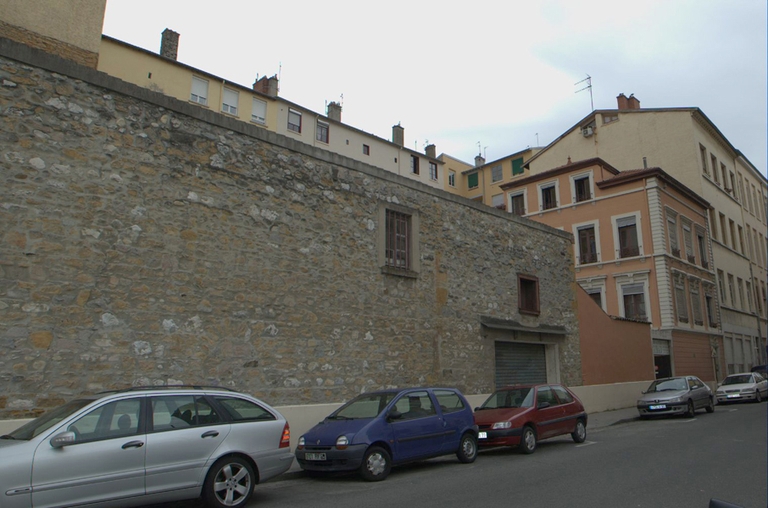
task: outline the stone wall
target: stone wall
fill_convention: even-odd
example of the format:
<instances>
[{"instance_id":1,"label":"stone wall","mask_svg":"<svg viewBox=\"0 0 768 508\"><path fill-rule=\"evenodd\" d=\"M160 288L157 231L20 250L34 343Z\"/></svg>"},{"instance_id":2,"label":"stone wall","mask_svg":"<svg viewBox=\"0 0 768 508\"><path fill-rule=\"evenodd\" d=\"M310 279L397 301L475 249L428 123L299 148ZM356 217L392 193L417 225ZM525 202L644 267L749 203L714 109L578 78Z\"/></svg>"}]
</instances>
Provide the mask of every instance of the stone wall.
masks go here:
<instances>
[{"instance_id":1,"label":"stone wall","mask_svg":"<svg viewBox=\"0 0 768 508\"><path fill-rule=\"evenodd\" d=\"M479 315L514 320L527 326L556 326L566 331L560 359L562 380L571 385L582 384L570 235L496 210L133 85L5 40L0 40L0 409L0 418L31 416L76 394L142 384L186 383L222 385L253 393L276 405L336 402L366 390L395 385L453 385L469 393L487 393L493 389L493 343L483 338ZM419 272L415 278L385 274L379 264L380 210L392 206L403 207L418 216ZM539 276L541 315L520 315L517 310L517 272Z\"/></svg>"}]
</instances>

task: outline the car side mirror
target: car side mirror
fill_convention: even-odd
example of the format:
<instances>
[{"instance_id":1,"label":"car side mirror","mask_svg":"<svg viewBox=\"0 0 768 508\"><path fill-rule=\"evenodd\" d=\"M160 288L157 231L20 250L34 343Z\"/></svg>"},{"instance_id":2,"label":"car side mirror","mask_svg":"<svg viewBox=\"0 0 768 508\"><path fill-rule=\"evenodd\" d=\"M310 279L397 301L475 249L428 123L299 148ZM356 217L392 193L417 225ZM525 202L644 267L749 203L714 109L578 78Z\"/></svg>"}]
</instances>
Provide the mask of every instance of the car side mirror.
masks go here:
<instances>
[{"instance_id":1,"label":"car side mirror","mask_svg":"<svg viewBox=\"0 0 768 508\"><path fill-rule=\"evenodd\" d=\"M551 404L548 402L543 402L539 404L538 403L537 409L542 409L550 407Z\"/></svg>"},{"instance_id":2,"label":"car side mirror","mask_svg":"<svg viewBox=\"0 0 768 508\"><path fill-rule=\"evenodd\" d=\"M392 409L389 414L387 419L390 421L399 419L402 417L402 413L395 409Z\"/></svg>"},{"instance_id":3,"label":"car side mirror","mask_svg":"<svg viewBox=\"0 0 768 508\"><path fill-rule=\"evenodd\" d=\"M475 407L473 411L476 412L480 410L480 409L479 407Z\"/></svg>"},{"instance_id":4,"label":"car side mirror","mask_svg":"<svg viewBox=\"0 0 768 508\"><path fill-rule=\"evenodd\" d=\"M76 439L75 433L71 431L67 431L56 434L50 440L50 445L54 448L60 448L65 446L70 445L75 443Z\"/></svg>"}]
</instances>

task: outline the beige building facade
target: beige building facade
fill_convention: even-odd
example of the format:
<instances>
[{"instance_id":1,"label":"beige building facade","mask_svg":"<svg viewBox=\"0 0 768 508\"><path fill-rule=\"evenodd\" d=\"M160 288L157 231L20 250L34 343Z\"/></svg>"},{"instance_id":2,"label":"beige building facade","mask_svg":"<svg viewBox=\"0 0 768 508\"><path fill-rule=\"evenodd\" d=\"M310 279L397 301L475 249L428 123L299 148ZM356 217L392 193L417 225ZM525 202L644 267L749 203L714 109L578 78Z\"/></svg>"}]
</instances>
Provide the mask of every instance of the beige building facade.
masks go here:
<instances>
[{"instance_id":1,"label":"beige building facade","mask_svg":"<svg viewBox=\"0 0 768 508\"><path fill-rule=\"evenodd\" d=\"M707 228L708 203L659 168L633 170L621 172L601 159L595 158L568 164L532 175L504 185L508 209L522 211L523 216L572 233L574 238L573 252L577 282L607 315L652 324L646 345L652 351L655 371L659 377L691 374L709 382L721 381L724 372L722 335L718 313L715 273L711 261L711 243ZM649 357L634 356L626 368L636 369L649 364ZM597 348L590 353L592 360L602 358ZM609 356L602 357L605 362L615 361ZM605 330L591 330L597 334Z\"/></svg>"},{"instance_id":2,"label":"beige building facade","mask_svg":"<svg viewBox=\"0 0 768 508\"><path fill-rule=\"evenodd\" d=\"M621 95L617 98L618 108L614 110L597 110L588 115L529 160L526 165L531 174L537 174L566 163L568 159L577 160L598 157L622 171L646 166L660 166L671 176L710 204L707 227L712 245L712 262L717 284L720 320L722 326L724 355L727 373L743 371L766 361L765 339L767 328L766 272L768 187L766 179L698 108L641 108L638 99Z\"/></svg>"},{"instance_id":3,"label":"beige building facade","mask_svg":"<svg viewBox=\"0 0 768 508\"><path fill-rule=\"evenodd\" d=\"M538 152L541 148L526 148L526 149L487 163L481 155L475 156L475 166L465 168L461 173L461 177L457 187L459 195L506 211L505 194L501 187L520 178L525 175L525 162Z\"/></svg>"}]
</instances>

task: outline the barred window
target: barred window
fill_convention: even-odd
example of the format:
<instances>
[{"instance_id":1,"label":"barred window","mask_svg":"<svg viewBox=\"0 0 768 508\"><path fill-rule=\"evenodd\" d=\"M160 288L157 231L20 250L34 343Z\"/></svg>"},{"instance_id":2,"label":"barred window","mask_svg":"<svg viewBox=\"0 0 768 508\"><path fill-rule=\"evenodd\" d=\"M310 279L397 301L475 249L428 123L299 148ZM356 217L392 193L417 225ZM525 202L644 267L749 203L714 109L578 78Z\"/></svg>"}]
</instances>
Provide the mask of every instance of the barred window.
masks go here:
<instances>
[{"instance_id":1,"label":"barred window","mask_svg":"<svg viewBox=\"0 0 768 508\"><path fill-rule=\"evenodd\" d=\"M387 266L405 270L411 270L411 216L407 214L387 209L386 214L386 238L385 257Z\"/></svg>"}]
</instances>

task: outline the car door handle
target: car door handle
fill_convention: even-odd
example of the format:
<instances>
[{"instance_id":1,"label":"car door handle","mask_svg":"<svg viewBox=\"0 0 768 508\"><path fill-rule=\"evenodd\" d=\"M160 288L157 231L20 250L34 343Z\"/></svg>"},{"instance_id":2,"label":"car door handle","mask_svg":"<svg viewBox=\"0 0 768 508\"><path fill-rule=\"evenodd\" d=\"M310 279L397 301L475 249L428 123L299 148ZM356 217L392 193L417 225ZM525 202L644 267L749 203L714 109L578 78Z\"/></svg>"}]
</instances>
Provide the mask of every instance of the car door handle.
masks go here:
<instances>
[{"instance_id":1,"label":"car door handle","mask_svg":"<svg viewBox=\"0 0 768 508\"><path fill-rule=\"evenodd\" d=\"M122 447L122 449L135 448L139 448L143 446L145 442L139 441L131 441L127 443L125 443Z\"/></svg>"},{"instance_id":2,"label":"car door handle","mask_svg":"<svg viewBox=\"0 0 768 508\"><path fill-rule=\"evenodd\" d=\"M212 430L206 432L201 435L201 438L216 437L220 434L218 433L220 432Z\"/></svg>"}]
</instances>

